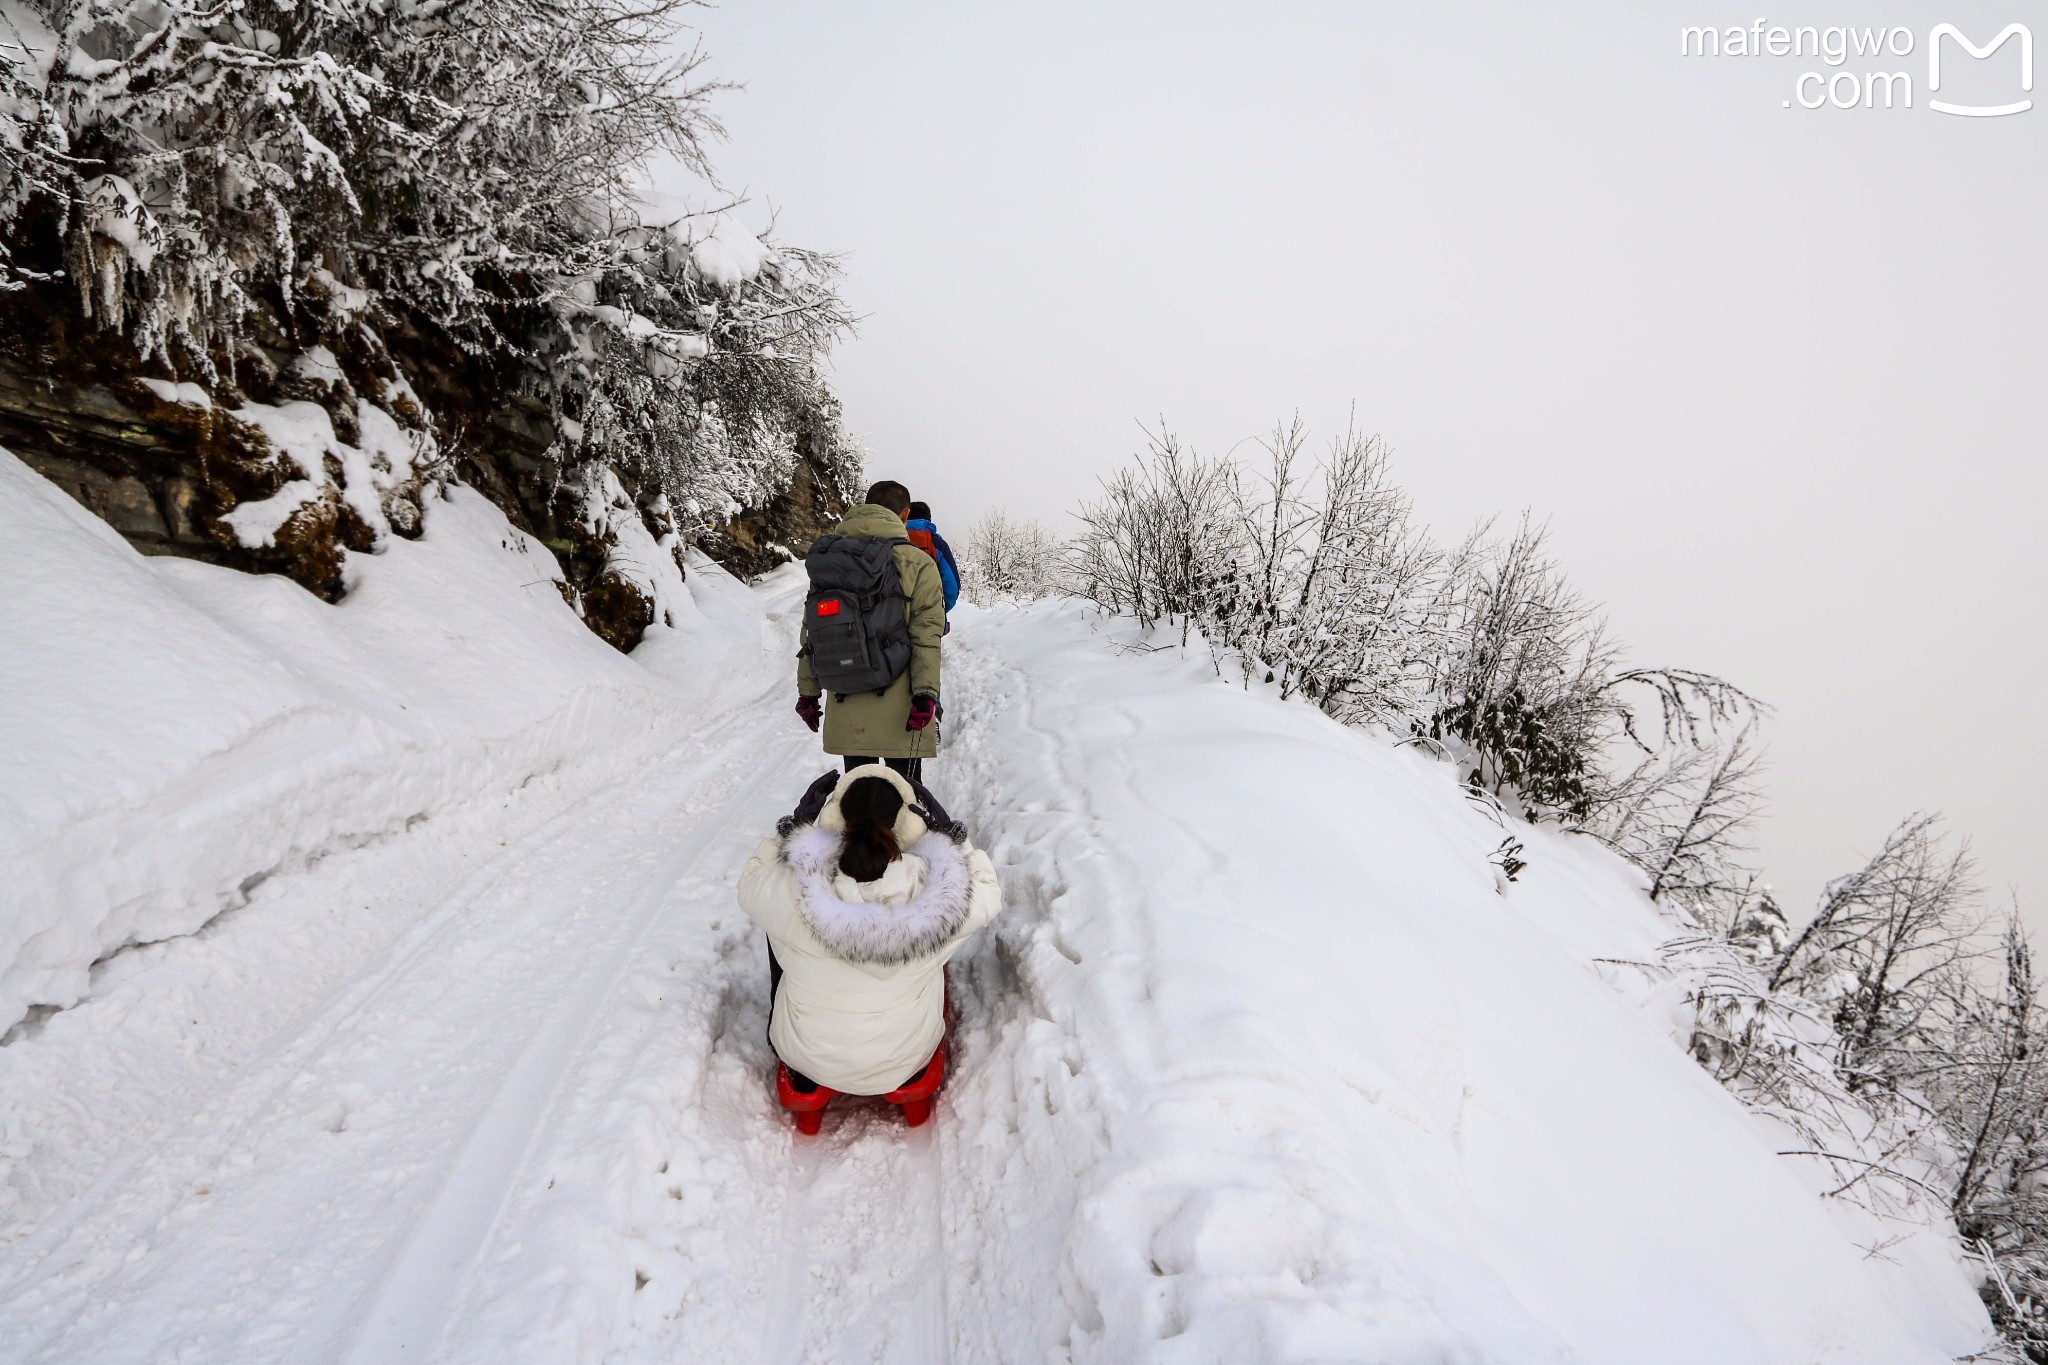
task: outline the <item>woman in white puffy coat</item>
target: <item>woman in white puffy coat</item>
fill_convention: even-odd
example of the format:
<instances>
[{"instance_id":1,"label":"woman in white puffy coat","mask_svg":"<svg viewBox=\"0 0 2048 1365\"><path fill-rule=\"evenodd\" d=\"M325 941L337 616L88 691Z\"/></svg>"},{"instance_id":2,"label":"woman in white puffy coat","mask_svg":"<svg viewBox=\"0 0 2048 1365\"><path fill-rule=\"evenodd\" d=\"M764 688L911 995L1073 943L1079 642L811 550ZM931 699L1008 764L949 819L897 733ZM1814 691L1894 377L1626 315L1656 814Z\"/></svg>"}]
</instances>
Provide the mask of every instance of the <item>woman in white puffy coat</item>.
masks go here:
<instances>
[{"instance_id":1,"label":"woman in white puffy coat","mask_svg":"<svg viewBox=\"0 0 2048 1365\"><path fill-rule=\"evenodd\" d=\"M776 836L761 843L738 883L741 908L767 933L773 963L779 964L769 1034L774 1051L797 1077L852 1095L885 1095L918 1075L944 1035L944 965L1000 908L1000 892L992 863L921 789L882 764L872 764L821 779Z\"/></svg>"}]
</instances>

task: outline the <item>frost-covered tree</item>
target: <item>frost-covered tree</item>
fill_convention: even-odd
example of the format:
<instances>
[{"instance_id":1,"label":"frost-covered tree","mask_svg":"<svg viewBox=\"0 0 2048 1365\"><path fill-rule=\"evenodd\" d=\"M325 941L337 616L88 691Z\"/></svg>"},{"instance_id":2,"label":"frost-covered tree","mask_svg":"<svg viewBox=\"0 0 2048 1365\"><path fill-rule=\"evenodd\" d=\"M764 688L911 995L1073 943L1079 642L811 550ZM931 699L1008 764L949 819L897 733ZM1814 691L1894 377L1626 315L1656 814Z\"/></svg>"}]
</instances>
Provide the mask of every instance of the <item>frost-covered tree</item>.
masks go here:
<instances>
[{"instance_id":1,"label":"frost-covered tree","mask_svg":"<svg viewBox=\"0 0 2048 1365\"><path fill-rule=\"evenodd\" d=\"M1943 836L1937 816L1917 815L1900 824L1861 867L1827 885L1813 918L1794 934L1768 894L1751 895L1714 935L1677 941L1668 955L1689 977L1697 1011L1693 1050L1736 1094L1789 1125L1804 1141L1786 1155L1823 1161L1840 1179L1832 1192L1920 1222L1933 1217L1932 1197L1987 1268L1982 1294L2015 1359L2048 1360L2048 1035L2026 934L2016 910L1988 951L1967 846Z\"/></svg>"},{"instance_id":2,"label":"frost-covered tree","mask_svg":"<svg viewBox=\"0 0 2048 1365\"><path fill-rule=\"evenodd\" d=\"M1985 1257L1992 1274L1983 1295L2001 1332L2034 1360L2048 1359L2048 1020L2044 1020L2027 937L2016 911L2008 918L2001 943L2001 978L1985 987L1968 980L1953 1009L1955 1020L1945 1047L1919 1087L1941 1117L1954 1151L1951 1204L1962 1238Z\"/></svg>"},{"instance_id":3,"label":"frost-covered tree","mask_svg":"<svg viewBox=\"0 0 2048 1365\"><path fill-rule=\"evenodd\" d=\"M1148 627L1163 621L1178 622L1184 641L1191 630L1229 618L1244 586L1237 518L1242 499L1235 465L1185 449L1172 432L1148 436L1148 454L1103 481L1101 497L1079 510L1082 530L1074 545L1078 591L1114 611L1128 611Z\"/></svg>"},{"instance_id":4,"label":"frost-covered tree","mask_svg":"<svg viewBox=\"0 0 2048 1365\"><path fill-rule=\"evenodd\" d=\"M500 471L501 481L539 477L552 490L600 487L577 466L590 461L616 473L645 512L662 501L670 530L688 533L786 485L799 444L829 464L841 439L821 359L851 320L836 294L832 258L755 238L718 202L675 222L650 219L637 193L657 162L712 184L705 148L719 133L698 52L683 41L687 0L147 0L31 0L8 8L0 105L0 216L8 283L34 290L63 276L79 313L101 332L126 339L141 373L197 381L225 399L269 390L276 372L319 344L364 398L456 439L511 406L534 405L554 428L543 471ZM28 319L55 301L45 292L20 305ZM545 514L572 527L584 514L565 507Z\"/></svg>"},{"instance_id":5,"label":"frost-covered tree","mask_svg":"<svg viewBox=\"0 0 2048 1365\"><path fill-rule=\"evenodd\" d=\"M1240 514L1249 572L1226 638L1243 656L1249 673L1260 672L1286 696L1302 695L1341 721L1405 726L1426 684L1425 661L1440 644L1447 621L1442 556L1412 524L1408 499L1391 481L1385 443L1351 429L1336 438L1313 470L1303 471L1307 434L1298 419L1276 427L1262 446L1269 458Z\"/></svg>"},{"instance_id":6,"label":"frost-covered tree","mask_svg":"<svg viewBox=\"0 0 2048 1365\"><path fill-rule=\"evenodd\" d=\"M1589 828L1647 872L1651 899L1679 906L1701 924L1718 928L1749 916L1757 919L1749 931L1754 935L1777 909L1766 894L1757 897L1745 855L1751 851L1747 835L1763 803L1759 779L1763 763L1753 718L1719 748L1668 742L1647 753L1634 769L1603 788Z\"/></svg>"},{"instance_id":7,"label":"frost-covered tree","mask_svg":"<svg viewBox=\"0 0 2048 1365\"><path fill-rule=\"evenodd\" d=\"M1033 519L1012 516L999 510L988 513L970 529L961 566L964 594L979 606L1005 601L1029 601L1060 591L1065 547L1044 527Z\"/></svg>"},{"instance_id":8,"label":"frost-covered tree","mask_svg":"<svg viewBox=\"0 0 2048 1365\"><path fill-rule=\"evenodd\" d=\"M1391 479L1384 443L1347 429L1313 462L1299 419L1278 425L1260 445L1263 464L1203 456L1163 429L1138 460L1103 481L1102 495L1080 509L1073 591L1149 626L1164 620L1201 633L1253 678L1306 698L1346 723L1378 724L1426 739L1458 759L1469 783L1526 811L1580 822L1630 799L1607 774L1613 748L1629 742L1662 763L1664 793L1702 765L1675 752L1723 741L1722 727L1757 704L1721 679L1686 670L1625 668L1597 610L1571 587L1529 517L1505 540L1483 526L1447 553L1412 522L1408 501ZM1708 852L1701 838L1715 822L1703 812L1683 856L1664 872L1668 881ZM1657 698L1662 733L1651 732L1636 712L1645 695ZM1718 777L1716 802L1726 801L1736 771ZM1627 848L1651 856L1640 839Z\"/></svg>"},{"instance_id":9,"label":"frost-covered tree","mask_svg":"<svg viewBox=\"0 0 2048 1365\"><path fill-rule=\"evenodd\" d=\"M45 93L57 42L33 11L0 6L0 224L10 224L34 201L56 205L65 202L70 175L63 130ZM0 291L20 290L25 280L47 278L18 264L5 233L0 235Z\"/></svg>"},{"instance_id":10,"label":"frost-covered tree","mask_svg":"<svg viewBox=\"0 0 2048 1365\"><path fill-rule=\"evenodd\" d=\"M618 226L633 221L628 183L619 175L662 150L701 166L708 92L658 55L674 28L675 4L576 0L540 5L474 0L451 4L349 0L315 6L247 0L231 5L46 0L38 8L54 42L40 94L61 137L65 169L56 199L66 254L87 311L133 333L139 349L197 367L231 364L242 317L271 290L288 306L304 264L318 259L346 280L387 291L478 344L500 331L492 305L516 304L627 254Z\"/></svg>"},{"instance_id":11,"label":"frost-covered tree","mask_svg":"<svg viewBox=\"0 0 2048 1365\"><path fill-rule=\"evenodd\" d=\"M1524 515L1516 533L1504 541L1490 541L1482 530L1452 560L1453 629L1446 646L1435 658L1437 709L1427 722L1432 737L1463 746L1470 763L1469 783L1502 796L1511 792L1531 806L1583 820L1594 801L1594 763L1613 713L1607 688L1619 668L1619 653L1595 607L1572 588L1546 547L1546 530Z\"/></svg>"},{"instance_id":12,"label":"frost-covered tree","mask_svg":"<svg viewBox=\"0 0 2048 1365\"><path fill-rule=\"evenodd\" d=\"M1914 1083L1952 1022L1950 1009L1981 955L1978 892L1967 846L1951 846L1941 836L1937 817L1920 814L1902 823L1860 869L1828 885L1816 916L1785 946L1769 976L1771 989L1789 989L1830 1008L1839 1039L1841 1072L1859 1089L1894 1089Z\"/></svg>"}]
</instances>

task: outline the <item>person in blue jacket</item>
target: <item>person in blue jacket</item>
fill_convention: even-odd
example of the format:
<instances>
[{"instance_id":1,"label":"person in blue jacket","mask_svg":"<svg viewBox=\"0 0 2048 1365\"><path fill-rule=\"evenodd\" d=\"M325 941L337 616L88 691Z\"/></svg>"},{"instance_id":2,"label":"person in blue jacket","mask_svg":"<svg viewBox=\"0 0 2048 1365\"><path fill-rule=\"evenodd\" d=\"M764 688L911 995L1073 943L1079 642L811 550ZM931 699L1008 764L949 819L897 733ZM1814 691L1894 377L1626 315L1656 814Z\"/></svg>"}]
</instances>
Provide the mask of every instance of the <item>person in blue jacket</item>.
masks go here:
<instances>
[{"instance_id":1,"label":"person in blue jacket","mask_svg":"<svg viewBox=\"0 0 2048 1365\"><path fill-rule=\"evenodd\" d=\"M950 613L957 602L960 592L960 582L957 563L950 547L932 521L929 505L921 501L912 501L905 525L910 541L932 556L940 569L946 611Z\"/></svg>"}]
</instances>

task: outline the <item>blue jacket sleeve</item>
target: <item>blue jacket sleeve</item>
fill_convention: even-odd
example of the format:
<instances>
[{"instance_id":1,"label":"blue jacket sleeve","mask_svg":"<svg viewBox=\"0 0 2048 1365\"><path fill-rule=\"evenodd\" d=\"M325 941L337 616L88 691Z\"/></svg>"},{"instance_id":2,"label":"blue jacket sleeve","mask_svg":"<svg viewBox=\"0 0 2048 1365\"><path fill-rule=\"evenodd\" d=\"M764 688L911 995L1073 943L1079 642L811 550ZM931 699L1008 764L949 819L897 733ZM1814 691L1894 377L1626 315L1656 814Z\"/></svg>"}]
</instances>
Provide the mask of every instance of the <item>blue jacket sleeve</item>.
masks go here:
<instances>
[{"instance_id":1,"label":"blue jacket sleeve","mask_svg":"<svg viewBox=\"0 0 2048 1365\"><path fill-rule=\"evenodd\" d=\"M960 592L960 582L957 565L950 546L935 528L932 534L934 545L938 552L936 557L941 570L946 609L950 612L957 602Z\"/></svg>"}]
</instances>

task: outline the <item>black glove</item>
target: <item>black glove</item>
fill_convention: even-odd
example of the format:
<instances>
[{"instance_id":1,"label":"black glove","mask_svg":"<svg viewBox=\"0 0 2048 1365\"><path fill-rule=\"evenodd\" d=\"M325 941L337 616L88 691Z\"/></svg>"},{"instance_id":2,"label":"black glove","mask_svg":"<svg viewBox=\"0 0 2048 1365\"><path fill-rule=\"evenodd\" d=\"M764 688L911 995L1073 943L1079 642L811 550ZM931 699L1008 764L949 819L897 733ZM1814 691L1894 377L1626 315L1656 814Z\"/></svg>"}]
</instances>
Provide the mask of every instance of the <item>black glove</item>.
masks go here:
<instances>
[{"instance_id":1,"label":"black glove","mask_svg":"<svg viewBox=\"0 0 2048 1365\"><path fill-rule=\"evenodd\" d=\"M778 833L785 836L800 826L815 824L841 777L838 771L828 771L815 780L807 789L792 813L778 822Z\"/></svg>"},{"instance_id":2,"label":"black glove","mask_svg":"<svg viewBox=\"0 0 2048 1365\"><path fill-rule=\"evenodd\" d=\"M917 799L910 809L926 822L928 828L958 844L966 844L968 835L964 824L953 820L927 787L915 779L908 779Z\"/></svg>"}]
</instances>

